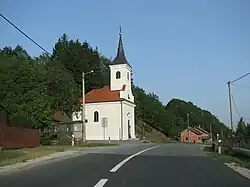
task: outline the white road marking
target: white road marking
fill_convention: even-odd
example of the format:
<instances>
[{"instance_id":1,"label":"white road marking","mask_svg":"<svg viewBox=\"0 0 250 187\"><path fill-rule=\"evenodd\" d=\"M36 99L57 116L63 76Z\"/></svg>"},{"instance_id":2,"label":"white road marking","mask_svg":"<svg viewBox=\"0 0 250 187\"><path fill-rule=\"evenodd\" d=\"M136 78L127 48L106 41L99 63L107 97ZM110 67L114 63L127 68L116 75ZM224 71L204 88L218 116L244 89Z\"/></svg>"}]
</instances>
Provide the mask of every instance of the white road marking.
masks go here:
<instances>
[{"instance_id":1,"label":"white road marking","mask_svg":"<svg viewBox=\"0 0 250 187\"><path fill-rule=\"evenodd\" d=\"M103 187L108 180L109 179L100 179L99 182L93 187Z\"/></svg>"},{"instance_id":2,"label":"white road marking","mask_svg":"<svg viewBox=\"0 0 250 187\"><path fill-rule=\"evenodd\" d=\"M115 172L127 162L131 159L136 156L152 149L160 147L159 145L157 146L151 147L143 150L132 155L128 157L119 163L113 168L109 171L111 172Z\"/></svg>"}]
</instances>

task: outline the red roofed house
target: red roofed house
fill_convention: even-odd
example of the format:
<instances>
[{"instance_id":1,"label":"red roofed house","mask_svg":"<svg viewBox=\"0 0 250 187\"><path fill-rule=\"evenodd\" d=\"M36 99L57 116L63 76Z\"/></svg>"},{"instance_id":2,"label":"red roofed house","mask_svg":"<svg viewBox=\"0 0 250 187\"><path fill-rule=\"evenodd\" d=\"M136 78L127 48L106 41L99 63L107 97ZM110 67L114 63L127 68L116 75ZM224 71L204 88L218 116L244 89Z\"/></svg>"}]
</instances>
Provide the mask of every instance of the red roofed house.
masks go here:
<instances>
[{"instance_id":1,"label":"red roofed house","mask_svg":"<svg viewBox=\"0 0 250 187\"><path fill-rule=\"evenodd\" d=\"M181 132L181 142L199 143L203 143L206 140L210 139L210 136L208 132L203 129L199 127L191 127L187 128Z\"/></svg>"},{"instance_id":2,"label":"red roofed house","mask_svg":"<svg viewBox=\"0 0 250 187\"><path fill-rule=\"evenodd\" d=\"M109 138L112 140L126 140L135 138L135 109L134 97L132 93L131 86L131 77L132 69L131 65L127 62L124 51L122 41L122 35L120 32L119 42L117 51L117 55L110 66L110 85L104 87L99 89L95 89L91 91L85 95L85 106L86 118L88 121L86 124L86 140L108 140ZM81 113L73 113L73 121L81 120Z\"/></svg>"}]
</instances>

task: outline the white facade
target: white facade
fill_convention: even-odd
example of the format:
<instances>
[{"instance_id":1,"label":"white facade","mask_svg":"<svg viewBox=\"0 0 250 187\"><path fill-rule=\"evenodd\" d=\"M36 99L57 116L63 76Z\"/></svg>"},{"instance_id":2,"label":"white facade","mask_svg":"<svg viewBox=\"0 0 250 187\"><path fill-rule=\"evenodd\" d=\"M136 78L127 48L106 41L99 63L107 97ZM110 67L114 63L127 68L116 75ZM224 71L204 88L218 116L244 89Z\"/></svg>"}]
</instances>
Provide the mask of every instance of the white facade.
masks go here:
<instances>
[{"instance_id":1,"label":"white facade","mask_svg":"<svg viewBox=\"0 0 250 187\"><path fill-rule=\"evenodd\" d=\"M135 130L134 109L135 105L129 102L125 101L118 101L114 102L90 103L86 104L85 111L86 118L88 121L86 124L86 140L109 140L109 138L112 140L124 140L135 139ZM73 115L73 121L81 120L82 116L81 117L81 112L78 112L78 115ZM107 127L103 126L102 119L107 117ZM95 112L98 112L98 119L99 120L95 121Z\"/></svg>"},{"instance_id":2,"label":"white facade","mask_svg":"<svg viewBox=\"0 0 250 187\"><path fill-rule=\"evenodd\" d=\"M127 62L124 53L122 43L121 34L120 32L119 46L118 44L117 56L110 67L110 85L108 91L107 89L108 94L116 92L120 95L120 100L116 98L112 101L110 100L103 102L99 102L93 101L85 103L85 116L88 121L86 124L86 140L122 140L135 139L135 110L134 97L132 93L131 84L131 80L132 70L131 66ZM81 112L75 112L72 117L74 121L81 121L82 119ZM106 122L108 123L103 123L103 119L107 119Z\"/></svg>"},{"instance_id":3,"label":"white facade","mask_svg":"<svg viewBox=\"0 0 250 187\"><path fill-rule=\"evenodd\" d=\"M131 88L131 74L132 70L130 66L126 64L118 64L116 65L110 65L110 81L111 85L110 86L111 90L121 90L123 85L125 84L129 87ZM118 72L120 72L120 77L118 80L116 77Z\"/></svg>"},{"instance_id":4,"label":"white facade","mask_svg":"<svg viewBox=\"0 0 250 187\"><path fill-rule=\"evenodd\" d=\"M86 140L109 140L109 138L112 140L122 140L135 139L135 110L134 97L132 93L131 84L131 69L128 65L124 64L117 65L110 65L111 77L110 84L111 91L120 90L120 95L121 101L105 102L101 102L85 103L85 116L88 121L86 124ZM75 112L72 117L73 117L73 121L78 121L82 120L81 112ZM107 118L107 126L105 127L102 122L103 118ZM120 78L116 79L116 73L120 71ZM81 138L81 133L77 133L79 134L77 137ZM99 114L98 115L97 119L95 119L95 115ZM126 85L124 90L121 89Z\"/></svg>"}]
</instances>

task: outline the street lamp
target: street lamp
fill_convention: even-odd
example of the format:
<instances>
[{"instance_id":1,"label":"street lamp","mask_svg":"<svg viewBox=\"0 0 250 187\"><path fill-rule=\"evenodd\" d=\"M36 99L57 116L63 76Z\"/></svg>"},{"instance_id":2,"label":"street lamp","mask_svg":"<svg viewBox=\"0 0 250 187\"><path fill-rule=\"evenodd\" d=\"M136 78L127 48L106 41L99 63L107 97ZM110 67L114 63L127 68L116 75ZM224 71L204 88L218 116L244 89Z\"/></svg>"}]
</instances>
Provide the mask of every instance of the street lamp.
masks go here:
<instances>
[{"instance_id":1,"label":"street lamp","mask_svg":"<svg viewBox=\"0 0 250 187\"><path fill-rule=\"evenodd\" d=\"M86 129L85 114L85 75L89 74L94 72L94 70L91 70L91 71L84 73L86 72L82 72L82 140L83 142L86 141Z\"/></svg>"}]
</instances>

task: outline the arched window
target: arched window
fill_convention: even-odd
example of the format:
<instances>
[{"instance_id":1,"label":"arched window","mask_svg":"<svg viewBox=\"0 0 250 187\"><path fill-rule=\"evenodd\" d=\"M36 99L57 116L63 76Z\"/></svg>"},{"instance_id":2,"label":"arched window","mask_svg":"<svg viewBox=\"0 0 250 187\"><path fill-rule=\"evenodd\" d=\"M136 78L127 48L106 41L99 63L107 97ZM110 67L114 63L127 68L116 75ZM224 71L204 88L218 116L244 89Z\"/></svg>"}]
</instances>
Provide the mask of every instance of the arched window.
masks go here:
<instances>
[{"instance_id":1,"label":"arched window","mask_svg":"<svg viewBox=\"0 0 250 187\"><path fill-rule=\"evenodd\" d=\"M121 74L120 71L117 71L116 74L116 79L120 79L121 78Z\"/></svg>"},{"instance_id":2,"label":"arched window","mask_svg":"<svg viewBox=\"0 0 250 187\"><path fill-rule=\"evenodd\" d=\"M94 122L98 122L99 120L99 115L98 111L95 111L94 114Z\"/></svg>"},{"instance_id":3,"label":"arched window","mask_svg":"<svg viewBox=\"0 0 250 187\"><path fill-rule=\"evenodd\" d=\"M127 79L128 81L130 77L129 74L131 73L127 72Z\"/></svg>"}]
</instances>

